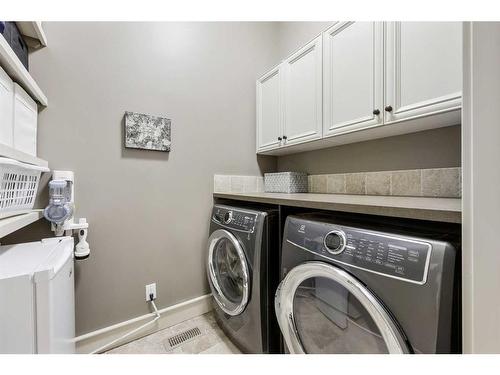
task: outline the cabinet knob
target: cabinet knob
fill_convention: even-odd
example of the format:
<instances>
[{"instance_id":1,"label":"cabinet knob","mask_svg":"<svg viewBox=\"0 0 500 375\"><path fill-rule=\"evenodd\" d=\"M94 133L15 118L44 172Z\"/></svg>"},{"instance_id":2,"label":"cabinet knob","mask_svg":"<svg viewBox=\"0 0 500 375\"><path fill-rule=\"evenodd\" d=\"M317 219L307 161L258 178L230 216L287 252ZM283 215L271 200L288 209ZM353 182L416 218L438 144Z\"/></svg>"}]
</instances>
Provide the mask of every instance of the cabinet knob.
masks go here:
<instances>
[{"instance_id":1,"label":"cabinet knob","mask_svg":"<svg viewBox=\"0 0 500 375\"><path fill-rule=\"evenodd\" d=\"M388 112L392 112L393 110L392 106L389 105L385 107L385 111Z\"/></svg>"},{"instance_id":2,"label":"cabinet knob","mask_svg":"<svg viewBox=\"0 0 500 375\"><path fill-rule=\"evenodd\" d=\"M378 109L374 109L373 111L373 115L379 115L380 114L380 110Z\"/></svg>"},{"instance_id":3,"label":"cabinet knob","mask_svg":"<svg viewBox=\"0 0 500 375\"><path fill-rule=\"evenodd\" d=\"M281 141L283 139L280 137L278 137L278 141Z\"/></svg>"},{"instance_id":4,"label":"cabinet knob","mask_svg":"<svg viewBox=\"0 0 500 375\"><path fill-rule=\"evenodd\" d=\"M287 138L287 136L285 135L283 135L283 140L286 140Z\"/></svg>"}]
</instances>

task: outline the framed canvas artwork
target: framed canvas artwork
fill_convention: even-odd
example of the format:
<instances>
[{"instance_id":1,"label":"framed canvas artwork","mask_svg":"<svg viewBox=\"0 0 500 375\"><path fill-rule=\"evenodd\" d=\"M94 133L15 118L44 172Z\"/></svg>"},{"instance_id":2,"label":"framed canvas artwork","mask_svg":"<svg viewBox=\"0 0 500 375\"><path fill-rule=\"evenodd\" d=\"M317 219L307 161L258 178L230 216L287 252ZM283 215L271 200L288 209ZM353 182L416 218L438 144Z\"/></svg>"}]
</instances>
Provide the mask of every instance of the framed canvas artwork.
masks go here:
<instances>
[{"instance_id":1,"label":"framed canvas artwork","mask_svg":"<svg viewBox=\"0 0 500 375\"><path fill-rule=\"evenodd\" d=\"M139 149L157 151L169 152L171 147L171 120L167 118L127 111L125 114L125 147Z\"/></svg>"}]
</instances>

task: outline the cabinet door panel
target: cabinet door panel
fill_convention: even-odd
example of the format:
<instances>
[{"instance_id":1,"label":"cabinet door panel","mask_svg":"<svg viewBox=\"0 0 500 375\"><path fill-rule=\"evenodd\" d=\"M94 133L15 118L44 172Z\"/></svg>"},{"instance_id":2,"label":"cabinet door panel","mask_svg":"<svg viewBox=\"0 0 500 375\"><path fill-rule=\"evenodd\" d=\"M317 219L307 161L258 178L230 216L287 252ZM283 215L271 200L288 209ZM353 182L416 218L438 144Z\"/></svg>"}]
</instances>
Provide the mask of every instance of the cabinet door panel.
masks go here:
<instances>
[{"instance_id":1,"label":"cabinet door panel","mask_svg":"<svg viewBox=\"0 0 500 375\"><path fill-rule=\"evenodd\" d=\"M383 74L383 25L379 22L339 22L332 27L323 34L324 70L324 105L323 132L324 136L335 135L347 132L381 124L383 117L383 88L382 84ZM379 115L374 114L375 109L379 111Z\"/></svg>"},{"instance_id":2,"label":"cabinet door panel","mask_svg":"<svg viewBox=\"0 0 500 375\"><path fill-rule=\"evenodd\" d=\"M257 81L256 87L257 99L257 151L273 149L280 146L280 142L277 138L282 136L282 102L281 98L282 92L282 87L281 68L278 66L270 71Z\"/></svg>"},{"instance_id":3,"label":"cabinet door panel","mask_svg":"<svg viewBox=\"0 0 500 375\"><path fill-rule=\"evenodd\" d=\"M390 122L460 108L461 104L462 78L462 24L458 22L392 22L387 24L386 73L386 105L393 107L391 112L385 111L385 121Z\"/></svg>"},{"instance_id":4,"label":"cabinet door panel","mask_svg":"<svg viewBox=\"0 0 500 375\"><path fill-rule=\"evenodd\" d=\"M318 37L284 61L285 92L284 96L285 104L284 134L286 137L286 144L293 144L315 139L321 138L322 134L322 42L321 37Z\"/></svg>"}]
</instances>

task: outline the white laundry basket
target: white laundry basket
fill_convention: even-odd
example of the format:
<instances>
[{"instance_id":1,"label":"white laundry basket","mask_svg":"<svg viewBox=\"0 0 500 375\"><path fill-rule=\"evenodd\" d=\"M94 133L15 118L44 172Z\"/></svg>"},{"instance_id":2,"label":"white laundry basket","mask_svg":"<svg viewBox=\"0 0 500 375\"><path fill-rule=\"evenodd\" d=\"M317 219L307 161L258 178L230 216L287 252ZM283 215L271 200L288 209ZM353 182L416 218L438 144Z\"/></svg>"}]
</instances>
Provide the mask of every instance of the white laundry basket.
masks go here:
<instances>
[{"instance_id":1,"label":"white laundry basket","mask_svg":"<svg viewBox=\"0 0 500 375\"><path fill-rule=\"evenodd\" d=\"M19 211L25 211L33 209L40 179L42 172L48 172L49 168L32 165L20 162L12 159L0 157L0 216L3 217L14 215Z\"/></svg>"}]
</instances>

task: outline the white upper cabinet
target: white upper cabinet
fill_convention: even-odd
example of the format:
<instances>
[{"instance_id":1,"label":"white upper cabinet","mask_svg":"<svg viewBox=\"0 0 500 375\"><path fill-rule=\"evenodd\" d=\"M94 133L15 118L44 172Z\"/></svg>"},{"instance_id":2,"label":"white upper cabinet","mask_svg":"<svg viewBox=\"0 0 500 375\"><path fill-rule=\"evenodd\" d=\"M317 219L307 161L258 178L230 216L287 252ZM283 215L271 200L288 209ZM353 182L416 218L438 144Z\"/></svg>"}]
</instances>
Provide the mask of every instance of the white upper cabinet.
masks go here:
<instances>
[{"instance_id":1,"label":"white upper cabinet","mask_svg":"<svg viewBox=\"0 0 500 375\"><path fill-rule=\"evenodd\" d=\"M257 112L256 116L257 124L257 151L261 151L274 148L279 147L283 133L282 124L283 109L282 102L282 80L281 65L274 68L257 80L256 87Z\"/></svg>"},{"instance_id":2,"label":"white upper cabinet","mask_svg":"<svg viewBox=\"0 0 500 375\"><path fill-rule=\"evenodd\" d=\"M266 154L279 155L316 149L392 136L459 124L462 93L462 22L337 22L257 81L257 152Z\"/></svg>"},{"instance_id":3,"label":"white upper cabinet","mask_svg":"<svg viewBox=\"0 0 500 375\"><path fill-rule=\"evenodd\" d=\"M285 145L289 145L322 138L322 38L319 36L299 50L294 53L282 63L283 67L284 85L284 117L283 136Z\"/></svg>"},{"instance_id":4,"label":"white upper cabinet","mask_svg":"<svg viewBox=\"0 0 500 375\"><path fill-rule=\"evenodd\" d=\"M461 107L462 83L462 23L458 22L388 22L387 26L386 51L386 84L385 119L386 123L457 109Z\"/></svg>"},{"instance_id":5,"label":"white upper cabinet","mask_svg":"<svg viewBox=\"0 0 500 375\"><path fill-rule=\"evenodd\" d=\"M383 22L339 22L323 33L323 136L335 135L381 124L383 120Z\"/></svg>"}]
</instances>

